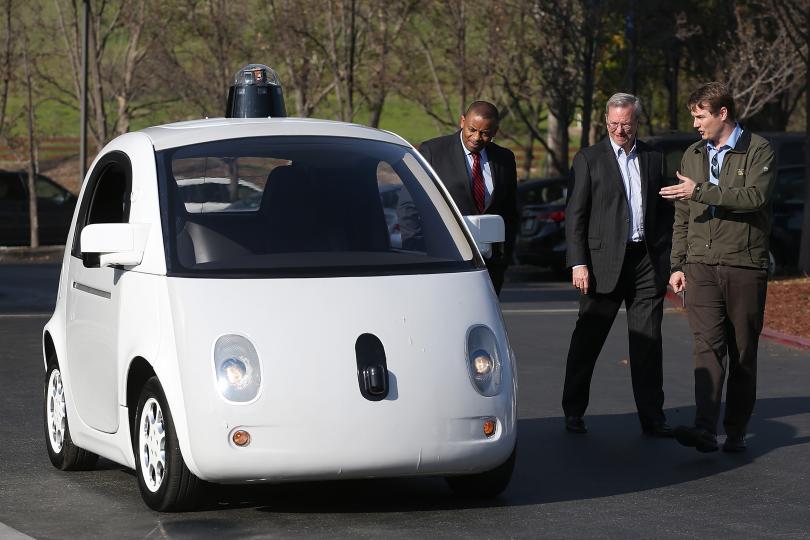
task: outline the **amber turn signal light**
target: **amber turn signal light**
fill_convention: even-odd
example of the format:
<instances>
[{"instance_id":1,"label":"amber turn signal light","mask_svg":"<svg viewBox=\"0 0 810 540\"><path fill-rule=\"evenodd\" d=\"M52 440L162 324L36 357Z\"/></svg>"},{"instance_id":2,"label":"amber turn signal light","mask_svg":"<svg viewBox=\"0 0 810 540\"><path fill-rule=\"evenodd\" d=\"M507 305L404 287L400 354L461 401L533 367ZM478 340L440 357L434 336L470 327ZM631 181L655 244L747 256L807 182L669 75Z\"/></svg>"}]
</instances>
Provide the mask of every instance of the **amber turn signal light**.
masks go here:
<instances>
[{"instance_id":1,"label":"amber turn signal light","mask_svg":"<svg viewBox=\"0 0 810 540\"><path fill-rule=\"evenodd\" d=\"M492 419L486 419L483 423L483 431L486 437L490 437L495 434L496 428L496 421Z\"/></svg>"},{"instance_id":2,"label":"amber turn signal light","mask_svg":"<svg viewBox=\"0 0 810 540\"><path fill-rule=\"evenodd\" d=\"M238 446L241 447L247 446L250 443L251 439L249 432L242 430L237 430L233 432L232 439L233 443Z\"/></svg>"}]
</instances>

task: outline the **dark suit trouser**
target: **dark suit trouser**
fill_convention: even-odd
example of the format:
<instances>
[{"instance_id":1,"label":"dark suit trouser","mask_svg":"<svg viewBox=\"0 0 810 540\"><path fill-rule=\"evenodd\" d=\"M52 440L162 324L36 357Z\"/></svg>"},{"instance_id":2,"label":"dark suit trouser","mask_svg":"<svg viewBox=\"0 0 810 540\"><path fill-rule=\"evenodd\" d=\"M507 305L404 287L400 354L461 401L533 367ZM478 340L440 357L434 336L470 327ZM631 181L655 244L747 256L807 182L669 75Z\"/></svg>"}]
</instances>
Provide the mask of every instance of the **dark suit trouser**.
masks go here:
<instances>
[{"instance_id":1,"label":"dark suit trouser","mask_svg":"<svg viewBox=\"0 0 810 540\"><path fill-rule=\"evenodd\" d=\"M716 434L724 380L728 369L725 416L723 423L727 435L734 437L744 436L753 410L756 398L756 376L758 341L763 325L767 283L767 270L693 263L685 265L687 316L694 335L696 419L695 425Z\"/></svg>"},{"instance_id":2,"label":"dark suit trouser","mask_svg":"<svg viewBox=\"0 0 810 540\"><path fill-rule=\"evenodd\" d=\"M571 340L567 362L562 404L565 416L583 416L588 405L591 380L595 364L622 303L626 305L629 337L629 353L633 392L641 424L643 428L666 420L662 409L664 400L663 385L661 326L665 288L656 285L654 268L644 248L631 248L626 252L617 288L609 294L588 293L580 298L579 316Z\"/></svg>"}]
</instances>

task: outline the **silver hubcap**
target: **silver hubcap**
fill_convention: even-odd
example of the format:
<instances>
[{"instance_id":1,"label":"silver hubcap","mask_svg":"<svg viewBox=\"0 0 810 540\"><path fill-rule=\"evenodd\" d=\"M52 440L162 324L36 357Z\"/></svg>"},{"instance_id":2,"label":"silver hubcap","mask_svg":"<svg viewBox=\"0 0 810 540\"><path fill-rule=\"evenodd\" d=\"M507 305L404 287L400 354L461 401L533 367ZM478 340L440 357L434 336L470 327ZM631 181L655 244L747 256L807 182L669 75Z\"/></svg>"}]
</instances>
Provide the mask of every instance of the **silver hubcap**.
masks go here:
<instances>
[{"instance_id":1,"label":"silver hubcap","mask_svg":"<svg viewBox=\"0 0 810 540\"><path fill-rule=\"evenodd\" d=\"M166 472L165 451L165 425L162 410L156 398L149 398L145 404L141 416L138 444L139 442L141 473L148 489L153 492L157 491L161 486Z\"/></svg>"},{"instance_id":2,"label":"silver hubcap","mask_svg":"<svg viewBox=\"0 0 810 540\"><path fill-rule=\"evenodd\" d=\"M61 452L63 447L66 427L66 408L63 385L59 369L54 369L49 377L46 397L47 405L46 421L48 426L49 442L53 451L57 454Z\"/></svg>"}]
</instances>

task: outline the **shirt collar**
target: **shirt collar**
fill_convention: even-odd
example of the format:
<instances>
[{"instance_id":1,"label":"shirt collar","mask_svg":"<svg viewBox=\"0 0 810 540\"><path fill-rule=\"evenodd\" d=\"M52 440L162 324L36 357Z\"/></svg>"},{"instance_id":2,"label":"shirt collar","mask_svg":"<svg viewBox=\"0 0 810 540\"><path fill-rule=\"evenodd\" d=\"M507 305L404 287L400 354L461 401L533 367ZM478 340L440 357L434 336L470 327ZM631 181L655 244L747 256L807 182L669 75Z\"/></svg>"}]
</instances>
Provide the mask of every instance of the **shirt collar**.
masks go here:
<instances>
[{"instance_id":1,"label":"shirt collar","mask_svg":"<svg viewBox=\"0 0 810 540\"><path fill-rule=\"evenodd\" d=\"M612 138L608 137L613 150L614 157L618 158L621 155L620 152L624 152L623 148L615 143ZM633 145L630 152L629 151L628 157L635 157L637 150L637 143L635 139L634 140Z\"/></svg>"},{"instance_id":2,"label":"shirt collar","mask_svg":"<svg viewBox=\"0 0 810 540\"><path fill-rule=\"evenodd\" d=\"M714 146L712 143L707 141L707 148L712 151L724 149L726 147L730 148L734 148L743 131L739 123L735 123L735 127L725 144L719 148Z\"/></svg>"}]
</instances>

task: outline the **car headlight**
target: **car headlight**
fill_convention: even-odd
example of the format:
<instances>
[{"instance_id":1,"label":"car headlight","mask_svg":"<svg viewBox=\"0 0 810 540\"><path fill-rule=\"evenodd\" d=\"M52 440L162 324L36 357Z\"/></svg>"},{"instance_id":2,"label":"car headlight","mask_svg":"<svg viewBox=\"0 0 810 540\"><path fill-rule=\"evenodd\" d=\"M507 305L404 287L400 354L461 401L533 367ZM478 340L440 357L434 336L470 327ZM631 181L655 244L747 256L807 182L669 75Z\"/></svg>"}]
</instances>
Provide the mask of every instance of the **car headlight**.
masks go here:
<instances>
[{"instance_id":1,"label":"car headlight","mask_svg":"<svg viewBox=\"0 0 810 540\"><path fill-rule=\"evenodd\" d=\"M467 357L469 374L473 385L479 393L485 396L494 396L500 392L502 367L495 336L491 329L482 325L471 327L468 333L467 340Z\"/></svg>"},{"instance_id":2,"label":"car headlight","mask_svg":"<svg viewBox=\"0 0 810 540\"><path fill-rule=\"evenodd\" d=\"M217 387L224 398L230 401L242 403L251 401L256 398L261 387L261 365L255 348L248 339L240 335L228 334L218 338L214 347L214 368Z\"/></svg>"}]
</instances>

